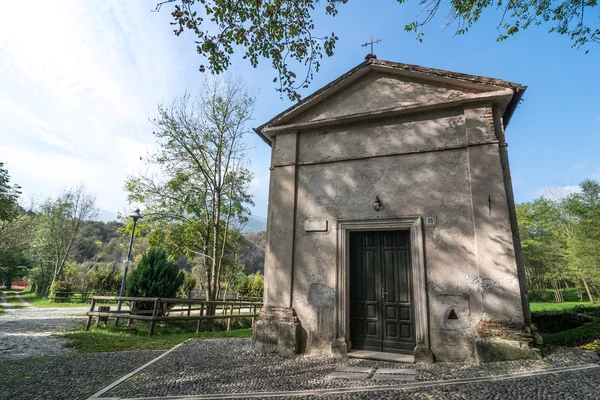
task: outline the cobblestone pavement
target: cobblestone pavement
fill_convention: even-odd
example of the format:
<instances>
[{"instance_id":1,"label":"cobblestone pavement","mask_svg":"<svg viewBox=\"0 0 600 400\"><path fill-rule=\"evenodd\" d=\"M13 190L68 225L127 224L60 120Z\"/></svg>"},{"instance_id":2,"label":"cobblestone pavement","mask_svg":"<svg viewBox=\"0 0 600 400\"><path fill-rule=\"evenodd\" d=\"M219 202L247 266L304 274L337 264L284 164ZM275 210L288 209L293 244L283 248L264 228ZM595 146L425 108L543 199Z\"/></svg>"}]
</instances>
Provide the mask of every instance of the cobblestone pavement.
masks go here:
<instances>
[{"instance_id":1,"label":"cobblestone pavement","mask_svg":"<svg viewBox=\"0 0 600 400\"><path fill-rule=\"evenodd\" d=\"M0 360L11 358L55 355L71 353L70 349L63 347L66 339L51 336L51 333L67 331L83 325L85 320L83 316L90 307L78 308L45 308L27 307L28 303L10 303L2 302L6 312L0 316Z\"/></svg>"},{"instance_id":2,"label":"cobblestone pavement","mask_svg":"<svg viewBox=\"0 0 600 400\"><path fill-rule=\"evenodd\" d=\"M159 355L163 351L138 351L132 352L97 353L89 354L74 354L29 358L17 358L0 360L0 399L21 400L63 400L85 399L104 387Z\"/></svg>"},{"instance_id":3,"label":"cobblestone pavement","mask_svg":"<svg viewBox=\"0 0 600 400\"><path fill-rule=\"evenodd\" d=\"M390 362L303 355L292 357L255 353L249 339L218 339L214 340L191 340L128 380L104 394L105 398L134 398L170 396L217 395L230 394L233 398L242 393L263 393L289 391L306 391L339 388L370 388L399 385L399 381L352 380L326 379L327 375L340 366L360 366L376 368L416 368L416 382L431 382L445 380L491 377L499 375L597 363L599 359L595 353L563 348L553 348L548 356L541 360L514 361L477 365L465 363L438 363L431 365L404 365ZM578 387L573 393L592 394L591 398L600 399L600 391L590 391L591 385L600 385L600 367L592 370L565 373L556 379L551 375L514 379L498 382L480 382L453 386L424 388L347 394L324 396L338 399L379 398L411 398L412 393L419 398L488 398L492 399L519 398L517 388L521 385L535 385L528 388L529 398L562 398L571 393L571 386ZM554 389L562 391L563 397L554 397ZM581 382L570 379L582 375ZM305 393L303 399L311 393Z\"/></svg>"},{"instance_id":4,"label":"cobblestone pavement","mask_svg":"<svg viewBox=\"0 0 600 400\"><path fill-rule=\"evenodd\" d=\"M293 399L314 400L318 399L335 400L360 400L383 399L406 400L534 400L565 400L569 399L578 400L600 400L600 367L581 371L565 372L557 374L493 381L480 382L412 389L400 389L313 396L309 395L280 397L270 397L270 399ZM262 399L265 397L255 397L247 399Z\"/></svg>"}]
</instances>

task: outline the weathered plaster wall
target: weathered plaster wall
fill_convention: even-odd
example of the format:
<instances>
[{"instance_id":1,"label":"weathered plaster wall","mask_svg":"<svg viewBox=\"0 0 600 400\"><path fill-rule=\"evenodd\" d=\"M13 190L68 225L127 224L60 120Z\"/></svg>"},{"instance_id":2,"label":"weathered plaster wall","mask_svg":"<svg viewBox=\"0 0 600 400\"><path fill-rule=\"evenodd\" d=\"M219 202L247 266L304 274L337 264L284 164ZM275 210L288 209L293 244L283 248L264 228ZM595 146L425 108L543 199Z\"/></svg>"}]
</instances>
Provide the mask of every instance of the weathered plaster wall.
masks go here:
<instances>
[{"instance_id":1,"label":"weathered plaster wall","mask_svg":"<svg viewBox=\"0 0 600 400\"><path fill-rule=\"evenodd\" d=\"M298 137L298 160L299 164L316 163L402 153L406 153L450 147L464 146L467 142L464 117L461 108L424 115L387 120L374 124L363 124L347 125L324 130L303 132Z\"/></svg>"},{"instance_id":2,"label":"weathered plaster wall","mask_svg":"<svg viewBox=\"0 0 600 400\"><path fill-rule=\"evenodd\" d=\"M296 188L295 184L296 168L296 133L288 133L279 137L273 142L272 159L272 164L278 167L271 170L269 193L269 199L267 241L265 253L265 303L276 307L291 307L291 301L294 236L295 204Z\"/></svg>"},{"instance_id":3,"label":"weathered plaster wall","mask_svg":"<svg viewBox=\"0 0 600 400\"><path fill-rule=\"evenodd\" d=\"M522 320L518 283L498 149L495 143L469 147L465 145L495 140L488 106L463 110L452 110L429 115L335 129L279 135L274 146L269 218L269 235L266 259L266 299L268 303L285 307L290 298L302 324L302 350L328 352L335 337L334 307L336 296L336 221L351 219L396 218L410 216L436 216L437 226L425 228L426 265L431 348L438 360L463 360L472 358L477 324L481 319ZM305 232L305 222L317 219L328 221L327 232ZM377 214L371 206L377 194L385 208ZM458 314L458 320L447 320L451 308Z\"/></svg>"},{"instance_id":4,"label":"weathered plaster wall","mask_svg":"<svg viewBox=\"0 0 600 400\"><path fill-rule=\"evenodd\" d=\"M355 113L385 109L393 106L399 107L457 98L465 94L466 90L462 88L446 85L429 81L425 81L376 72L371 72L354 84L296 118L294 122L304 122L347 115ZM472 88L469 93L477 93Z\"/></svg>"},{"instance_id":5,"label":"weathered plaster wall","mask_svg":"<svg viewBox=\"0 0 600 400\"><path fill-rule=\"evenodd\" d=\"M469 277L477 276L470 199L467 151L462 150L406 155L324 164L300 166L298 173L298 205L296 219L295 268L293 305L299 316L305 331L308 350L321 349L327 351L334 338L333 299L330 307L316 306L308 294L317 286L326 287L335 295L336 235L335 224L328 233L304 232L302 226L303 220L318 217L333 221L347 219L393 218L420 215L437 217L437 226L425 229L426 262L431 313L430 319L432 348L436 357L462 359L470 350L470 338L476 334L471 318L479 316L479 311L471 303L459 304L459 321L450 327L444 326L444 312L465 294L477 306L480 296L476 286L471 286ZM376 214L371 205L376 193L382 201L385 209ZM445 343L452 344L447 349Z\"/></svg>"}]
</instances>

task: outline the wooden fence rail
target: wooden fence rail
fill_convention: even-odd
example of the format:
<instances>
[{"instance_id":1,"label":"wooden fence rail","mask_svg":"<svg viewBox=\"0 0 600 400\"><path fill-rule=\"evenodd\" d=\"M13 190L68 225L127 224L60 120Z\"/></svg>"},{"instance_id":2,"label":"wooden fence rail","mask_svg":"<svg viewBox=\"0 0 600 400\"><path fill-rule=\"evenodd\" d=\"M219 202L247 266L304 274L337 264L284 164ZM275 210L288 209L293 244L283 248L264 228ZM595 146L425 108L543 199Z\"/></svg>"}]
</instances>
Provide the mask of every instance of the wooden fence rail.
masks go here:
<instances>
[{"instance_id":1,"label":"wooden fence rail","mask_svg":"<svg viewBox=\"0 0 600 400\"><path fill-rule=\"evenodd\" d=\"M133 320L150 321L149 337L154 335L156 321L197 321L196 333L200 332L201 322L205 320L227 319L227 331L231 329L231 320L241 318L251 318L253 328L256 317L260 314L258 312L262 306L262 302L250 301L210 301L194 299L150 298L140 297L93 296L90 309L87 313L88 318L85 329L89 330L93 317L97 318L96 326L102 319L115 318L128 320L129 327ZM129 310L114 311L110 311L109 307L99 305L100 310L96 310L97 303L108 302L130 302ZM139 303L153 303L152 309L139 309ZM215 311L215 315L208 316L204 314L212 307ZM242 309L248 309L247 313L242 313ZM174 308L179 304L182 308ZM198 311L197 316L192 313Z\"/></svg>"},{"instance_id":2,"label":"wooden fence rail","mask_svg":"<svg viewBox=\"0 0 600 400\"><path fill-rule=\"evenodd\" d=\"M49 299L53 302L69 302L74 301L76 302L87 303L92 296L93 296L93 292L54 292L53 296L49 296Z\"/></svg>"}]
</instances>

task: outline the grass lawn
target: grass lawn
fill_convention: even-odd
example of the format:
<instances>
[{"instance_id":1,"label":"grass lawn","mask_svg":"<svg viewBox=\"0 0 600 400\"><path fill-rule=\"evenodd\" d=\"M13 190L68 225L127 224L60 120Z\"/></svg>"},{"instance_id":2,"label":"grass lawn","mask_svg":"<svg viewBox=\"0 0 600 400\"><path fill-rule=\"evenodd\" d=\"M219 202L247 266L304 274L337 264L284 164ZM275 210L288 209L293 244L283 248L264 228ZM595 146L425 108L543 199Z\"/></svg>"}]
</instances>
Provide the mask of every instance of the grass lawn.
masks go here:
<instances>
[{"instance_id":1,"label":"grass lawn","mask_svg":"<svg viewBox=\"0 0 600 400\"><path fill-rule=\"evenodd\" d=\"M33 306L41 308L66 308L89 307L89 303L73 302L52 302L50 299L36 295L33 291L24 291L22 292L14 292L19 293L24 300L32 304Z\"/></svg>"},{"instance_id":2,"label":"grass lawn","mask_svg":"<svg viewBox=\"0 0 600 400\"><path fill-rule=\"evenodd\" d=\"M540 332L544 340L544 343L548 345L559 345L578 348L600 352L600 314L600 303L583 302L573 301L578 299L574 290L567 292L565 298L571 301L566 301L561 303L551 302L532 302L530 306L532 314L551 311L562 312L570 312L586 314L594 318L594 321L585 325L575 328L556 333L548 333Z\"/></svg>"},{"instance_id":3,"label":"grass lawn","mask_svg":"<svg viewBox=\"0 0 600 400\"><path fill-rule=\"evenodd\" d=\"M577 309L582 308L595 308L600 307L600 304L596 303L586 302L564 302L560 303L550 302L530 302L530 308L532 313L538 312L557 311L572 311L577 308Z\"/></svg>"},{"instance_id":4,"label":"grass lawn","mask_svg":"<svg viewBox=\"0 0 600 400\"><path fill-rule=\"evenodd\" d=\"M82 330L57 335L67 339L67 347L73 348L76 352L85 353L140 350L163 350L168 349L190 338L206 338L204 339L229 337L240 338L251 338L253 329L240 329L229 331L203 332L196 334L192 327L196 324L186 323L173 323L170 327L162 328L157 327L156 336L148 337L148 324L136 323L130 328L114 328L110 323L106 326L95 327L87 331Z\"/></svg>"},{"instance_id":5,"label":"grass lawn","mask_svg":"<svg viewBox=\"0 0 600 400\"><path fill-rule=\"evenodd\" d=\"M544 343L550 345L561 345L571 347L578 347L578 348L600 352L600 319L595 320L597 321L582 326L580 327L553 334L543 334Z\"/></svg>"}]
</instances>

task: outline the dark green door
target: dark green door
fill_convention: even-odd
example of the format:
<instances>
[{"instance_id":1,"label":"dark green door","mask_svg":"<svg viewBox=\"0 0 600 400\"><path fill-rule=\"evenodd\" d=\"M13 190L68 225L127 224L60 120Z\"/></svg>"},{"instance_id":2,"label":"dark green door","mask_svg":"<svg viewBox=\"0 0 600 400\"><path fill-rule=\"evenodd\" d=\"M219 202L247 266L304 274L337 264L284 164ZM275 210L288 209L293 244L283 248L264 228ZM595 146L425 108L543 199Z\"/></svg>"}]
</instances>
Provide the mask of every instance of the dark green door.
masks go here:
<instances>
[{"instance_id":1,"label":"dark green door","mask_svg":"<svg viewBox=\"0 0 600 400\"><path fill-rule=\"evenodd\" d=\"M414 308L412 302L412 287L410 254L409 231L383 231L379 232L350 232L350 329L352 349L401 353L412 353L415 347L414 320Z\"/></svg>"}]
</instances>

